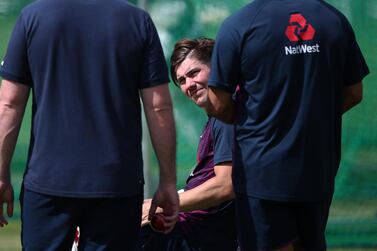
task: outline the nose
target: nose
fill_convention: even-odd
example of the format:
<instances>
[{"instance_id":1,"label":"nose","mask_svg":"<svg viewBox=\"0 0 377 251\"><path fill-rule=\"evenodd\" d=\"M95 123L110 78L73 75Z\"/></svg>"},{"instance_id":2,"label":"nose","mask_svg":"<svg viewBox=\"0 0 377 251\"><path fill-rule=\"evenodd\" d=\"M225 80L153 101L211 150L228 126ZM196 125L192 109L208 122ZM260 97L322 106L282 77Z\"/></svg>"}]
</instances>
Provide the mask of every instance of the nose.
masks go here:
<instances>
[{"instance_id":1,"label":"nose","mask_svg":"<svg viewBox=\"0 0 377 251\"><path fill-rule=\"evenodd\" d=\"M195 80L194 82L192 78L187 78L186 81L187 88L190 89L194 88L196 85Z\"/></svg>"},{"instance_id":2,"label":"nose","mask_svg":"<svg viewBox=\"0 0 377 251\"><path fill-rule=\"evenodd\" d=\"M195 81L192 80L194 79L188 78L186 80L186 89L188 93L189 93L195 90L196 89L196 85Z\"/></svg>"}]
</instances>

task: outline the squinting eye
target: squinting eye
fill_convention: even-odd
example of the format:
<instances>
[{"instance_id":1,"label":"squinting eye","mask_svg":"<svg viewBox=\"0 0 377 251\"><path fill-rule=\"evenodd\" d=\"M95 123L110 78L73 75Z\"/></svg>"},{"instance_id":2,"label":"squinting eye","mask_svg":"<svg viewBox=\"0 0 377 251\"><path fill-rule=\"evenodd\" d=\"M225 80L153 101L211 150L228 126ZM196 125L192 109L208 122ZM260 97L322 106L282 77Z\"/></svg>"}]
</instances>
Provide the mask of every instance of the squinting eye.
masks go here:
<instances>
[{"instance_id":1,"label":"squinting eye","mask_svg":"<svg viewBox=\"0 0 377 251\"><path fill-rule=\"evenodd\" d=\"M196 71L192 71L188 74L187 75L188 78L193 78L197 77L198 74L199 76L200 70L194 70Z\"/></svg>"},{"instance_id":2,"label":"squinting eye","mask_svg":"<svg viewBox=\"0 0 377 251\"><path fill-rule=\"evenodd\" d=\"M178 81L179 86L180 85L184 85L185 83L185 79L182 79Z\"/></svg>"}]
</instances>

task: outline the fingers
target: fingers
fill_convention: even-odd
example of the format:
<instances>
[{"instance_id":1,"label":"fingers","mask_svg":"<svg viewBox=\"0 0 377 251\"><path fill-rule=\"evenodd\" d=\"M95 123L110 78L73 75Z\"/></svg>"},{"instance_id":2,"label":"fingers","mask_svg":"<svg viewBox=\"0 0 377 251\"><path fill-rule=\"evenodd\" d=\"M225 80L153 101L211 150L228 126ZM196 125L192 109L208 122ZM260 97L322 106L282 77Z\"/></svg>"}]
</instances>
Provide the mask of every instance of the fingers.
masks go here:
<instances>
[{"instance_id":1,"label":"fingers","mask_svg":"<svg viewBox=\"0 0 377 251\"><path fill-rule=\"evenodd\" d=\"M163 213L164 217L164 229L163 233L168 233L172 231L178 218L179 204L179 199L176 189L175 191L175 186L160 186L156 192L151 202L151 205L149 213L149 220L152 220L153 216L156 214L157 210Z\"/></svg>"},{"instance_id":2,"label":"fingers","mask_svg":"<svg viewBox=\"0 0 377 251\"><path fill-rule=\"evenodd\" d=\"M143 204L150 204L152 200L151 198L147 198L149 199L144 199Z\"/></svg>"},{"instance_id":3,"label":"fingers","mask_svg":"<svg viewBox=\"0 0 377 251\"><path fill-rule=\"evenodd\" d=\"M178 216L179 209L179 205L177 205L173 203L173 204L170 205L164 208L163 207L163 212L165 216L168 216L176 219Z\"/></svg>"},{"instance_id":4,"label":"fingers","mask_svg":"<svg viewBox=\"0 0 377 251\"><path fill-rule=\"evenodd\" d=\"M166 230L163 232L166 234L172 231L178 219L178 213L171 215L163 215L165 216L164 219L164 226Z\"/></svg>"},{"instance_id":5,"label":"fingers","mask_svg":"<svg viewBox=\"0 0 377 251\"><path fill-rule=\"evenodd\" d=\"M164 215L165 222L168 223L166 222L171 222L175 223L177 221L178 217L178 213L171 215Z\"/></svg>"},{"instance_id":6,"label":"fingers","mask_svg":"<svg viewBox=\"0 0 377 251\"><path fill-rule=\"evenodd\" d=\"M3 214L3 204L1 201L0 206L0 227L3 227L8 224L8 223Z\"/></svg>"},{"instance_id":7,"label":"fingers","mask_svg":"<svg viewBox=\"0 0 377 251\"><path fill-rule=\"evenodd\" d=\"M8 225L8 221L2 216L0 216L0 227L4 227L4 226Z\"/></svg>"},{"instance_id":8,"label":"fingers","mask_svg":"<svg viewBox=\"0 0 377 251\"><path fill-rule=\"evenodd\" d=\"M164 221L164 225L165 231L162 232L165 234L166 234L172 231L178 219L178 207L172 206L167 207L163 208Z\"/></svg>"},{"instance_id":9,"label":"fingers","mask_svg":"<svg viewBox=\"0 0 377 251\"><path fill-rule=\"evenodd\" d=\"M142 227L150 222L149 221L149 219L148 221L149 215L149 211L150 207L149 205L147 206L143 205L141 220L141 227Z\"/></svg>"},{"instance_id":10,"label":"fingers","mask_svg":"<svg viewBox=\"0 0 377 251\"><path fill-rule=\"evenodd\" d=\"M150 214L146 213L143 212L141 216L141 225L142 227L145 223L146 222L150 221L148 220L149 216L149 215Z\"/></svg>"},{"instance_id":11,"label":"fingers","mask_svg":"<svg viewBox=\"0 0 377 251\"><path fill-rule=\"evenodd\" d=\"M3 226L8 225L8 222L4 216L4 212L3 207L4 207L4 203L1 202L0 205L0 227L5 227ZM14 208L13 202L8 202L7 205L7 215L10 217L14 216L13 215L13 206Z\"/></svg>"},{"instance_id":12,"label":"fingers","mask_svg":"<svg viewBox=\"0 0 377 251\"><path fill-rule=\"evenodd\" d=\"M155 200L156 199L152 199L149 212L148 220L151 220L155 214L157 207Z\"/></svg>"},{"instance_id":13,"label":"fingers","mask_svg":"<svg viewBox=\"0 0 377 251\"><path fill-rule=\"evenodd\" d=\"M150 223L150 222L147 217L143 217L141 223L141 227L142 227Z\"/></svg>"},{"instance_id":14,"label":"fingers","mask_svg":"<svg viewBox=\"0 0 377 251\"><path fill-rule=\"evenodd\" d=\"M4 217L3 212L3 201L2 197L3 191L3 189L4 191L3 186L2 187L0 183L0 227L2 227L7 224L7 223Z\"/></svg>"},{"instance_id":15,"label":"fingers","mask_svg":"<svg viewBox=\"0 0 377 251\"><path fill-rule=\"evenodd\" d=\"M14 216L13 215L14 204L13 201L12 202L8 202L7 205L7 215L10 217Z\"/></svg>"},{"instance_id":16,"label":"fingers","mask_svg":"<svg viewBox=\"0 0 377 251\"><path fill-rule=\"evenodd\" d=\"M7 183L0 181L0 227L3 227L8 224L8 222L4 216L4 211L5 203L7 208L6 207L7 215L12 218L14 205L13 202L13 189L11 185Z\"/></svg>"}]
</instances>

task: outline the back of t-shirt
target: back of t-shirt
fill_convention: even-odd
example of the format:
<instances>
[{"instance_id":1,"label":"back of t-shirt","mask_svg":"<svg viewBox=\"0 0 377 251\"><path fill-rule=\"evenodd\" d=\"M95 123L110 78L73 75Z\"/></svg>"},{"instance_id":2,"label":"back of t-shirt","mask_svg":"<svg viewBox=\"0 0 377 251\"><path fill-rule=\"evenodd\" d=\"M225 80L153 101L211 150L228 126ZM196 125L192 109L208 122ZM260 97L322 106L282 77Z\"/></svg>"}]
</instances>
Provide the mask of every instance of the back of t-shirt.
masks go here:
<instances>
[{"instance_id":1,"label":"back of t-shirt","mask_svg":"<svg viewBox=\"0 0 377 251\"><path fill-rule=\"evenodd\" d=\"M102 197L124 196L139 193L143 184L141 142L141 120L139 90L168 82L167 68L157 32L152 21L147 13L122 0L99 1L95 0L39 0L26 7L22 12L15 27L1 71L3 78L31 86L33 91L33 118L32 139L28 167L25 179L26 187L35 191L63 196Z\"/></svg>"},{"instance_id":2,"label":"back of t-shirt","mask_svg":"<svg viewBox=\"0 0 377 251\"><path fill-rule=\"evenodd\" d=\"M236 191L261 198L280 200L318 200L326 198L332 195L334 178L339 164L340 152L342 90L344 86L357 83L367 74L368 69L356 43L352 29L344 16L323 1L315 0L294 1L290 0L255 0L225 21L220 30L215 44L210 85L233 93L237 84L241 85L237 109L237 121L234 174Z\"/></svg>"}]
</instances>

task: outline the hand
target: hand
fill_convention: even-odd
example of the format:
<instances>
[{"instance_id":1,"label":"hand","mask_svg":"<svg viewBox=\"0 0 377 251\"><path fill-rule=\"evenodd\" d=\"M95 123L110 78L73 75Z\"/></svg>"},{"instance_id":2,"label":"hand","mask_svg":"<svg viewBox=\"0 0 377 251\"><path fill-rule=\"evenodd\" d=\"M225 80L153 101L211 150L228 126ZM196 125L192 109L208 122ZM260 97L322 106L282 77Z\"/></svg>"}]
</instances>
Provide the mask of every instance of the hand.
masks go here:
<instances>
[{"instance_id":1,"label":"hand","mask_svg":"<svg viewBox=\"0 0 377 251\"><path fill-rule=\"evenodd\" d=\"M14 196L13 188L11 184L0 180L0 227L3 227L8 224L8 222L4 216L3 209L3 204L7 203L7 214L10 218L11 217L13 216Z\"/></svg>"},{"instance_id":2,"label":"hand","mask_svg":"<svg viewBox=\"0 0 377 251\"><path fill-rule=\"evenodd\" d=\"M143 203L142 210L142 214L141 225L142 227L150 223L149 217L149 213L152 201L152 199L148 198L150 199L145 199ZM155 213L161 213L163 212L162 208L158 207Z\"/></svg>"},{"instance_id":3,"label":"hand","mask_svg":"<svg viewBox=\"0 0 377 251\"><path fill-rule=\"evenodd\" d=\"M152 199L148 198L150 199L145 199L143 203L142 210L141 226L143 227L144 226L150 222L149 217L149 213L151 205ZM156 212L158 211L162 212L162 210L161 208L157 208Z\"/></svg>"},{"instance_id":4,"label":"hand","mask_svg":"<svg viewBox=\"0 0 377 251\"><path fill-rule=\"evenodd\" d=\"M165 217L165 221L164 225L167 230L163 233L168 233L173 230L175 224L178 219L179 205L179 199L177 191L175 186L163 185L159 185L159 186L153 198L150 203L150 207L148 220L150 221L153 217L157 211L158 207L162 209L162 213L163 213ZM144 205L143 208L144 210Z\"/></svg>"}]
</instances>

